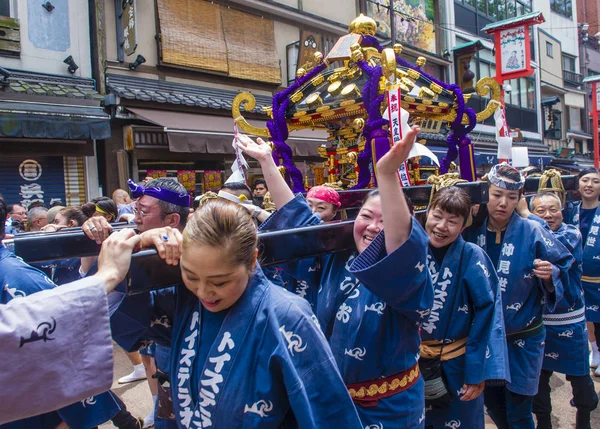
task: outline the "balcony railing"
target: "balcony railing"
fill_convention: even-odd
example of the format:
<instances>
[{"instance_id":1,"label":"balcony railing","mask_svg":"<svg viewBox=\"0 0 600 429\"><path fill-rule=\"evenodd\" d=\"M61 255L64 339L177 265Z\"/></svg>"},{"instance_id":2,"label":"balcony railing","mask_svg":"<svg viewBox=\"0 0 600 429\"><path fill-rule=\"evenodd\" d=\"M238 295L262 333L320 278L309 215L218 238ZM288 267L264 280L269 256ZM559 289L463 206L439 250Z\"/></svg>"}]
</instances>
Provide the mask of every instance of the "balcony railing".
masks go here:
<instances>
[{"instance_id":1,"label":"balcony railing","mask_svg":"<svg viewBox=\"0 0 600 429\"><path fill-rule=\"evenodd\" d=\"M582 75L571 71L563 70L563 80L567 83L576 86L580 86L582 83Z\"/></svg>"}]
</instances>

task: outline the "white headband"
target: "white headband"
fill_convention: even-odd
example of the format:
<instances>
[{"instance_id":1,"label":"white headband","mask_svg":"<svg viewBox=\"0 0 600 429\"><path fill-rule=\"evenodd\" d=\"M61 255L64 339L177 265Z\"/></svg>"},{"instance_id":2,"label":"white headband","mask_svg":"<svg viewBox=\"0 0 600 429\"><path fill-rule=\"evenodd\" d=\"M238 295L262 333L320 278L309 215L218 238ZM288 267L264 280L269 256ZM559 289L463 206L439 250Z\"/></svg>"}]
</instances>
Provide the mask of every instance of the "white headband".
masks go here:
<instances>
[{"instance_id":1,"label":"white headband","mask_svg":"<svg viewBox=\"0 0 600 429\"><path fill-rule=\"evenodd\" d=\"M502 178L497 175L497 170L503 166L507 166L511 167L507 163L503 162L492 167L491 171L487 174L488 180L494 185L507 190L520 190L524 187L525 181L524 177L519 173L520 180L517 182L511 182L506 180Z\"/></svg>"}]
</instances>

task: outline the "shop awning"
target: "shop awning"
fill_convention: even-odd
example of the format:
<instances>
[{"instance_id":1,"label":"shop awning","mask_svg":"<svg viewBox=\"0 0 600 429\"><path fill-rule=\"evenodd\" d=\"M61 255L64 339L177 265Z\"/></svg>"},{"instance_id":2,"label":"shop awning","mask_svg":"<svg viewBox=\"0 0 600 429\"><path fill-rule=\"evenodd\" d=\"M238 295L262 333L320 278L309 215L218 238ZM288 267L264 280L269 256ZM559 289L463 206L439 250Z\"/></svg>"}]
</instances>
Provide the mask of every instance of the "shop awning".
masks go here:
<instances>
[{"instance_id":1,"label":"shop awning","mask_svg":"<svg viewBox=\"0 0 600 429\"><path fill-rule=\"evenodd\" d=\"M494 165L498 163L497 156L497 151L493 150L483 151L485 150L475 150L474 153L475 158L475 162L477 166L484 165Z\"/></svg>"},{"instance_id":2,"label":"shop awning","mask_svg":"<svg viewBox=\"0 0 600 429\"><path fill-rule=\"evenodd\" d=\"M585 169L586 167L581 166L577 164L566 164L556 163L552 163L550 167L556 167L567 170L576 171L581 171Z\"/></svg>"},{"instance_id":3,"label":"shop awning","mask_svg":"<svg viewBox=\"0 0 600 429\"><path fill-rule=\"evenodd\" d=\"M232 147L233 131L233 119L228 117L169 111L128 107L127 109L143 120L162 126L168 137L169 150L173 152L223 154L235 154ZM327 142L328 133L323 130L301 130L290 133L287 143L291 148L295 156L312 157L318 157L317 147ZM257 127L266 127L265 122L249 120L250 124Z\"/></svg>"},{"instance_id":4,"label":"shop awning","mask_svg":"<svg viewBox=\"0 0 600 429\"><path fill-rule=\"evenodd\" d=\"M0 137L17 138L74 140L105 139L109 138L111 134L110 125L110 116L104 112L101 107L80 105L68 105L43 103L17 102L2 100L0 104Z\"/></svg>"},{"instance_id":5,"label":"shop awning","mask_svg":"<svg viewBox=\"0 0 600 429\"><path fill-rule=\"evenodd\" d=\"M475 150L474 154L476 163L477 166L482 165L493 165L498 163L497 151L493 150ZM530 165L535 166L542 168L545 166L549 165L552 159L552 155L535 153L529 152L529 161Z\"/></svg>"},{"instance_id":6,"label":"shop awning","mask_svg":"<svg viewBox=\"0 0 600 429\"><path fill-rule=\"evenodd\" d=\"M592 140L593 139L593 135L584 132L571 130L567 130L567 131L566 135L568 139L572 137L578 139Z\"/></svg>"}]
</instances>

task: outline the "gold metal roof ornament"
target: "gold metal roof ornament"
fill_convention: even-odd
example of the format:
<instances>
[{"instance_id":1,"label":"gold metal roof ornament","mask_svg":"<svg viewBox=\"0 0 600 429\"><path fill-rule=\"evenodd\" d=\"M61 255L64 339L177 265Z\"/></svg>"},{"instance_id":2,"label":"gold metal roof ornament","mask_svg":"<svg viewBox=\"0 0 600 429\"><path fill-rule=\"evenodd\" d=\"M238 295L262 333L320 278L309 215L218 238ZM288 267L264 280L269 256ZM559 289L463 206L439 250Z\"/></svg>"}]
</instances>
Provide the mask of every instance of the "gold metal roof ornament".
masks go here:
<instances>
[{"instance_id":1,"label":"gold metal roof ornament","mask_svg":"<svg viewBox=\"0 0 600 429\"><path fill-rule=\"evenodd\" d=\"M361 14L349 25L349 34L341 37L325 58L319 53L315 53L316 68L298 74L294 83L273 97L272 118L265 128L252 127L241 115L241 106L247 111L255 106L254 97L248 93L240 93L234 100L232 110L237 126L246 133L273 139L276 147L275 155L286 168L295 190L304 188L301 173L294 180L294 167L285 140L289 132L302 129L324 129L331 135L324 152L329 161L332 156L344 162L332 163L338 167L329 169L335 182L340 180L346 185L354 182L356 187L366 187L370 184L369 166L372 161L369 147L372 133L377 129L387 129L387 121L381 117L386 108L385 91L396 88L401 89L401 107L409 112L411 123L437 122L437 130L447 130L460 155L461 173L466 180L474 180L474 160L462 156L470 144L468 134L477 123L489 118L500 105L500 87L493 78L483 78L476 85L477 94L483 97L492 94L485 110L477 113L465 105L471 95L463 95L459 86L442 82L424 72L425 58L420 57L414 66L401 58L402 46L397 44L392 48L382 48L374 36L376 29L375 21ZM343 158L347 153L356 151L357 160L352 163ZM442 173L446 172L454 160L447 157L442 164ZM289 160L282 159L282 152L288 152ZM361 127L354 126L359 120L363 121Z\"/></svg>"}]
</instances>

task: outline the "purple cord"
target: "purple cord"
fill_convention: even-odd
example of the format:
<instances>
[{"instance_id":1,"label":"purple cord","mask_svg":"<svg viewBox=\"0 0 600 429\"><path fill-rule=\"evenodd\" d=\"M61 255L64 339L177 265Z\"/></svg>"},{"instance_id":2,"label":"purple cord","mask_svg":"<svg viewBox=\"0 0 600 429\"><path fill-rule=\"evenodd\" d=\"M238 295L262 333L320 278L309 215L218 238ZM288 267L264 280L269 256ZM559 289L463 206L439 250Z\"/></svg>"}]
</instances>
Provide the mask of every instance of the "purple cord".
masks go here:
<instances>
[{"instance_id":1,"label":"purple cord","mask_svg":"<svg viewBox=\"0 0 600 429\"><path fill-rule=\"evenodd\" d=\"M326 63L322 63L301 77L297 77L291 85L283 91L273 95L272 106L273 119L266 122L270 133L272 141L275 147L272 156L277 165L280 159L283 165L286 169L285 177L287 182L292 182L292 190L296 193L304 191L302 173L295 165L292 158L292 150L286 143L289 133L285 115L290 102L289 96L315 77L327 67Z\"/></svg>"},{"instance_id":2,"label":"purple cord","mask_svg":"<svg viewBox=\"0 0 600 429\"><path fill-rule=\"evenodd\" d=\"M303 191L302 173L295 167L292 157L292 150L285 142L289 135L285 115L290 102L289 96L315 77L327 67L325 63L321 63L302 77L297 77L291 85L283 91L274 95L272 104L273 119L268 121L267 125L274 145L273 158L277 164L280 159L286 170L286 181L292 181L294 193ZM363 103L367 112L367 120L363 130L363 136L366 140L364 151L358 155L357 163L359 170L357 184L352 189L367 188L371 179L369 166L373 162L372 155L372 139L374 135L381 139L383 128L389 122L381 116L380 107L384 101L384 95L378 95L379 84L382 73L381 66L371 66L364 60L360 60L356 64L368 78L362 92ZM448 147L448 152L440 163L440 173L445 174L449 169L450 165L459 155L459 150L466 148L472 144L468 135L476 125L476 115L473 109L466 107L463 93L458 85L442 82L396 55L397 63L407 68L417 71L427 79L454 94L457 107L456 111L457 117L450 126L451 130L446 140ZM374 47L380 52L384 49L374 36L363 35L361 43L362 47ZM475 179L470 177L470 173L468 167L461 170L464 178ZM469 120L469 124L465 126L461 123L465 113Z\"/></svg>"}]
</instances>

